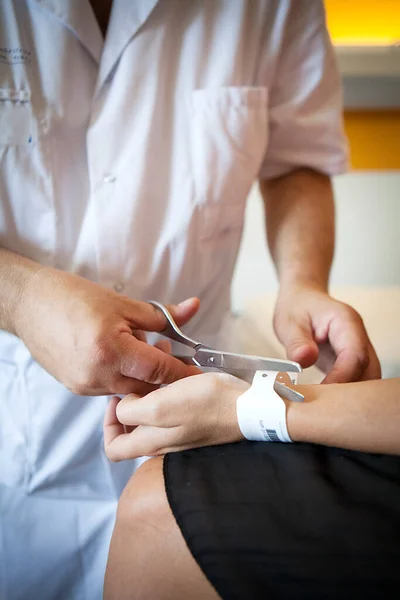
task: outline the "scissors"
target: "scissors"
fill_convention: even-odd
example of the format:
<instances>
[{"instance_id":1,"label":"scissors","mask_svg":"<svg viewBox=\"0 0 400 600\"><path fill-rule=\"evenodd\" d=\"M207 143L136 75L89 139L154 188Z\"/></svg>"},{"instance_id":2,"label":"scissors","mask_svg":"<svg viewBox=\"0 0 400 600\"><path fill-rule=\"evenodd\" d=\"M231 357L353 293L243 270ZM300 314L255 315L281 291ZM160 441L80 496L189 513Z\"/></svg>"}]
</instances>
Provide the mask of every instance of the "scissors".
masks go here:
<instances>
[{"instance_id":1,"label":"scissors","mask_svg":"<svg viewBox=\"0 0 400 600\"><path fill-rule=\"evenodd\" d=\"M201 368L214 368L235 376L252 384L255 373L260 370L271 371L281 371L294 374L302 371L300 364L292 361L234 353L215 350L187 336L180 330L168 309L161 303L154 301L149 301L150 304L160 310L166 318L167 324L166 328L159 333L190 348L195 352L192 356L174 356L187 364L195 365ZM289 388L282 383L277 382L275 386L288 400L303 401L304 396L298 392ZM294 384L297 379L296 375L289 376Z\"/></svg>"}]
</instances>

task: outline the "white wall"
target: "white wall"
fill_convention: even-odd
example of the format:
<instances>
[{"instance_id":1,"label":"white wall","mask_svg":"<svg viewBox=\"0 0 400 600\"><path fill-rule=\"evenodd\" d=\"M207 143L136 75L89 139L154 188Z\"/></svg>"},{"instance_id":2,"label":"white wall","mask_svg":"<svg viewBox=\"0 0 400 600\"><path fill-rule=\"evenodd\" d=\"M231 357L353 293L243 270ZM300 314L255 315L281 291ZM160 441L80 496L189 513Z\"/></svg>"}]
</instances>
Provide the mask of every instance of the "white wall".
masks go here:
<instances>
[{"instance_id":1,"label":"white wall","mask_svg":"<svg viewBox=\"0 0 400 600\"><path fill-rule=\"evenodd\" d=\"M334 183L337 215L337 237L335 257L331 280L332 285L389 286L400 285L400 172L355 172L337 178ZM233 308L240 309L249 297L277 289L277 283L273 267L267 251L264 235L264 218L258 189L255 185L249 197L244 233L232 290Z\"/></svg>"}]
</instances>

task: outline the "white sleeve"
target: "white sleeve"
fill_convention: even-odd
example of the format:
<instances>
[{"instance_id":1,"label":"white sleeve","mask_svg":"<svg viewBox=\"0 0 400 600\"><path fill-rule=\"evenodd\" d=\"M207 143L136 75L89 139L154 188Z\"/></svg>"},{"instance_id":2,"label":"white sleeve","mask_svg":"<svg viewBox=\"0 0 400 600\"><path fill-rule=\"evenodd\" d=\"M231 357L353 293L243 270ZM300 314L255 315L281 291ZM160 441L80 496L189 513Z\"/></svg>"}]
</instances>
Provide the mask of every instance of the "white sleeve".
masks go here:
<instances>
[{"instance_id":1,"label":"white sleeve","mask_svg":"<svg viewBox=\"0 0 400 600\"><path fill-rule=\"evenodd\" d=\"M309 167L329 175L340 174L348 169L348 149L343 127L341 82L331 41L326 27L324 6L322 0L294 0L286 21L280 52L269 92L269 139L266 154L260 170L259 177L267 179L277 177L300 167Z\"/></svg>"}]
</instances>

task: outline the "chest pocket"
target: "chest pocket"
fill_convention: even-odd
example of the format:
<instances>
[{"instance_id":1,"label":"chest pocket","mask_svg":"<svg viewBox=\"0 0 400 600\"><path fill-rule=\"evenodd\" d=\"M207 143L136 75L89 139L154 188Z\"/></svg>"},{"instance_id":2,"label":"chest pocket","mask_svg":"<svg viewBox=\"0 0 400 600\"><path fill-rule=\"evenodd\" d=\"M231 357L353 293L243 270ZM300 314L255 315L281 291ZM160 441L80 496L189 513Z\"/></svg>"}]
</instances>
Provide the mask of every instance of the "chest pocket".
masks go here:
<instances>
[{"instance_id":1,"label":"chest pocket","mask_svg":"<svg viewBox=\"0 0 400 600\"><path fill-rule=\"evenodd\" d=\"M35 136L34 125L34 121L32 117L32 109L30 99L30 92L25 90L14 90L6 88L0 88L0 146L25 146L31 144Z\"/></svg>"},{"instance_id":2,"label":"chest pocket","mask_svg":"<svg viewBox=\"0 0 400 600\"><path fill-rule=\"evenodd\" d=\"M230 87L213 90L195 90L192 94L191 146L191 159L199 226L199 239L204 240L212 239L233 230L242 228L246 198L253 182L256 177L266 150L268 125L267 112L268 89L261 87Z\"/></svg>"}]
</instances>

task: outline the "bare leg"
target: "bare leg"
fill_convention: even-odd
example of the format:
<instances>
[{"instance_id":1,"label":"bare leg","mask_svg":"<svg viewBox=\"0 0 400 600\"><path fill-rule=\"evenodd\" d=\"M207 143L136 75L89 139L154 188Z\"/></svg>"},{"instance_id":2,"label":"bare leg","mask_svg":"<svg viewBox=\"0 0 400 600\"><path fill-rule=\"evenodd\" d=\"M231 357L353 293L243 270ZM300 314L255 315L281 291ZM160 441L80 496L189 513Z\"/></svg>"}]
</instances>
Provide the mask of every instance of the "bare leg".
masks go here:
<instances>
[{"instance_id":1,"label":"bare leg","mask_svg":"<svg viewBox=\"0 0 400 600\"><path fill-rule=\"evenodd\" d=\"M116 523L111 543L105 580L104 600L189 600L216 600L220 598L203 573L192 556L176 523L169 506L165 491L162 469L162 458L155 458L145 462L130 480L121 497L118 508Z\"/></svg>"}]
</instances>

